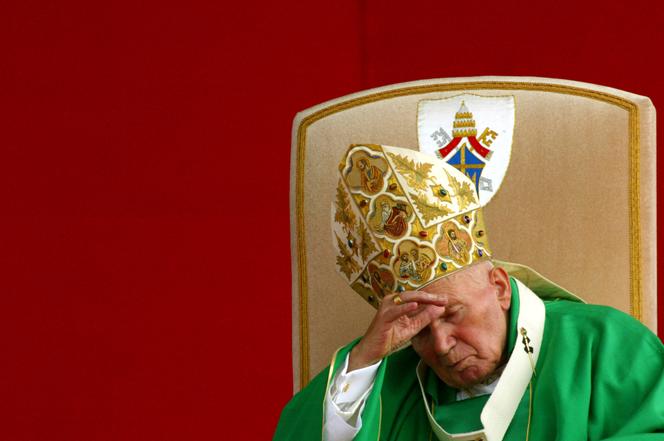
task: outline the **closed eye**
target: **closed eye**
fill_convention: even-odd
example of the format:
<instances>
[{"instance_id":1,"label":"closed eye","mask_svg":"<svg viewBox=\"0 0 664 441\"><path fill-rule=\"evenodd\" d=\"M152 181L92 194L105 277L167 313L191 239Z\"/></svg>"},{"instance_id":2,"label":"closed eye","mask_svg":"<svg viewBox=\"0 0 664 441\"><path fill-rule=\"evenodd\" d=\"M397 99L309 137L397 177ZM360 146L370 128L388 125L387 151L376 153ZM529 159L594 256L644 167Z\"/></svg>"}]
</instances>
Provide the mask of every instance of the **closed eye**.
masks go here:
<instances>
[{"instance_id":1,"label":"closed eye","mask_svg":"<svg viewBox=\"0 0 664 441\"><path fill-rule=\"evenodd\" d=\"M447 322L451 322L453 323L461 318L463 306L459 305L459 306L454 307L451 309L449 309L443 317L443 319Z\"/></svg>"}]
</instances>

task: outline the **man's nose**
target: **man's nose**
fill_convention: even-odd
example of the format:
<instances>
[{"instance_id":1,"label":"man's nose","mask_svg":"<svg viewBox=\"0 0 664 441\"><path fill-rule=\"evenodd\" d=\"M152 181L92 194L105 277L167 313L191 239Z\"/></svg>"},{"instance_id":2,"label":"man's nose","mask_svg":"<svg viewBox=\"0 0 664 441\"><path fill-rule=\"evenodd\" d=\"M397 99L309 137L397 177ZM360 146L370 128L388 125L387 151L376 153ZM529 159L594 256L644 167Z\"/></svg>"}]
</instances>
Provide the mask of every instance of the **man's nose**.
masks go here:
<instances>
[{"instance_id":1,"label":"man's nose","mask_svg":"<svg viewBox=\"0 0 664 441\"><path fill-rule=\"evenodd\" d=\"M430 331L433 338L434 349L437 355L443 356L447 355L452 348L456 345L456 340L450 331L449 327L444 323L432 323L430 326Z\"/></svg>"}]
</instances>

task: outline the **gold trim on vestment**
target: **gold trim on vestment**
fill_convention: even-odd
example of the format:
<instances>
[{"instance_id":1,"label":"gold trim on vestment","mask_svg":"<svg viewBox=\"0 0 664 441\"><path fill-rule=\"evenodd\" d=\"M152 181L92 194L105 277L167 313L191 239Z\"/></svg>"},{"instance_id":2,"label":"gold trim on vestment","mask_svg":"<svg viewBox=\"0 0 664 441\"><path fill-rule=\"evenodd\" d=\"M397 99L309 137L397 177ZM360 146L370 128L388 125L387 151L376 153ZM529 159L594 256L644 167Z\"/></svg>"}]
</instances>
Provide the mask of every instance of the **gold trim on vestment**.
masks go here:
<instances>
[{"instance_id":1,"label":"gold trim on vestment","mask_svg":"<svg viewBox=\"0 0 664 441\"><path fill-rule=\"evenodd\" d=\"M330 389L330 383L332 379L334 371L336 359L339 352L342 348L338 348L334 353L332 357L328 371L328 376L326 384L325 393L323 399L322 409L325 409L325 403L327 394ZM325 440L324 439L325 417L325 413L324 411L322 416L321 435L321 441Z\"/></svg>"},{"instance_id":2,"label":"gold trim on vestment","mask_svg":"<svg viewBox=\"0 0 664 441\"><path fill-rule=\"evenodd\" d=\"M347 100L322 109L304 118L300 123L297 134L296 171L296 211L297 225L296 229L299 284L300 352L300 388L305 387L309 380L308 300L307 285L306 252L304 230L305 226L304 213L304 176L306 133L308 127L315 122L330 115L361 105L395 97L436 92L444 92L473 89L502 90L530 90L564 94L584 97L612 104L629 112L629 169L630 173L629 200L630 276L630 312L637 320L641 320L640 218L640 191L639 140L640 133L639 120L639 110L636 104L625 99L608 93L586 89L580 87L556 84L501 81L473 81L445 84L433 84L407 87L379 92Z\"/></svg>"},{"instance_id":3,"label":"gold trim on vestment","mask_svg":"<svg viewBox=\"0 0 664 441\"><path fill-rule=\"evenodd\" d=\"M380 441L381 432L382 428L382 392L379 396L379 424L377 434L377 441Z\"/></svg>"}]
</instances>

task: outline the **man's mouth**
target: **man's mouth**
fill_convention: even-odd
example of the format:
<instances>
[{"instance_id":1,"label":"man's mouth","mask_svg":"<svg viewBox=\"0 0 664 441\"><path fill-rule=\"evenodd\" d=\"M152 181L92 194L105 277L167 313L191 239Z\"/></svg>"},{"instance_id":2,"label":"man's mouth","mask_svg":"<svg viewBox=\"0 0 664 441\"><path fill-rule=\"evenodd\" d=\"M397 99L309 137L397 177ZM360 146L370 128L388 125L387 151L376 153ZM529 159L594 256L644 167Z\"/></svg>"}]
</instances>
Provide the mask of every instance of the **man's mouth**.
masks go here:
<instances>
[{"instance_id":1,"label":"man's mouth","mask_svg":"<svg viewBox=\"0 0 664 441\"><path fill-rule=\"evenodd\" d=\"M468 361L470 356L466 356L448 365L450 369L458 372L462 371L468 367L468 365L467 361Z\"/></svg>"},{"instance_id":2,"label":"man's mouth","mask_svg":"<svg viewBox=\"0 0 664 441\"><path fill-rule=\"evenodd\" d=\"M465 357L453 362L451 362L447 364L447 367L453 370L457 370L457 369L460 365L466 358L467 357Z\"/></svg>"}]
</instances>

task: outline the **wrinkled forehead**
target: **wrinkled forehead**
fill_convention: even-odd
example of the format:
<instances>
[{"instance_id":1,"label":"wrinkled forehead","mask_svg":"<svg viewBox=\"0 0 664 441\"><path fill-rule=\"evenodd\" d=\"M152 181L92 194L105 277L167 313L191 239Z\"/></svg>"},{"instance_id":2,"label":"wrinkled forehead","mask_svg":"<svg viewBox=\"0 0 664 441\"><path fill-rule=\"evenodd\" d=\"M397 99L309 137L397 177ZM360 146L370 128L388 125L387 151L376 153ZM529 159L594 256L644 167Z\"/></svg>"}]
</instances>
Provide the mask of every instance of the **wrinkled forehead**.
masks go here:
<instances>
[{"instance_id":1,"label":"wrinkled forehead","mask_svg":"<svg viewBox=\"0 0 664 441\"><path fill-rule=\"evenodd\" d=\"M463 269L452 274L447 277L441 278L418 290L432 294L444 296L448 298L450 302L461 302L465 303L469 298L472 298L489 285L489 280L488 273L491 269L491 265L487 265L487 261Z\"/></svg>"}]
</instances>

